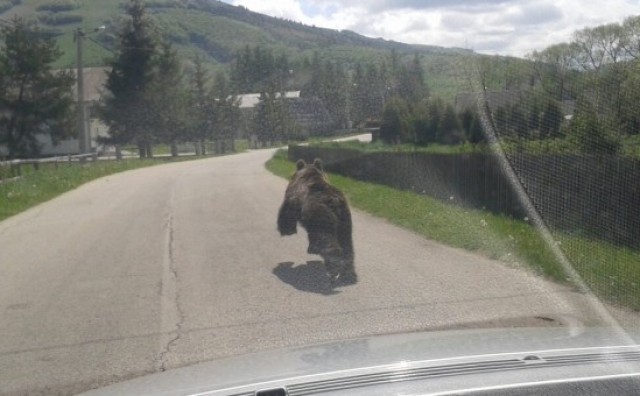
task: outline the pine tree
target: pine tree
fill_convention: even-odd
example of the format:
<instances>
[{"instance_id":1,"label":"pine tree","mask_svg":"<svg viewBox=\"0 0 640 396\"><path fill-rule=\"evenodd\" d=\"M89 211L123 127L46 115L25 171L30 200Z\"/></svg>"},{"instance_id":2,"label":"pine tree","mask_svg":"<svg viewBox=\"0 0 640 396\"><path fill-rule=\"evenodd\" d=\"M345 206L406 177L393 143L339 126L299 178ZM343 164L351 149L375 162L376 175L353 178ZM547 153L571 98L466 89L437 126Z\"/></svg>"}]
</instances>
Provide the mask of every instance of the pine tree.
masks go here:
<instances>
[{"instance_id":1,"label":"pine tree","mask_svg":"<svg viewBox=\"0 0 640 396\"><path fill-rule=\"evenodd\" d=\"M424 79L424 74L419 56L417 53L409 64L401 64L397 65L395 70L394 81L392 84L392 94L400 96L404 98L410 103L416 103L427 97L428 93Z\"/></svg>"},{"instance_id":2,"label":"pine tree","mask_svg":"<svg viewBox=\"0 0 640 396\"><path fill-rule=\"evenodd\" d=\"M444 110L444 104L440 98L436 97L429 100L427 107L427 128L425 132L425 142L438 142L439 130Z\"/></svg>"},{"instance_id":3,"label":"pine tree","mask_svg":"<svg viewBox=\"0 0 640 396\"><path fill-rule=\"evenodd\" d=\"M509 125L513 136L520 138L528 138L528 123L526 117L524 113L519 105L513 105L511 109L509 116Z\"/></svg>"},{"instance_id":4,"label":"pine tree","mask_svg":"<svg viewBox=\"0 0 640 396\"><path fill-rule=\"evenodd\" d=\"M361 63L357 63L353 73L352 83L350 89L349 101L350 117L356 126L360 124L367 118L367 111L365 103L366 101L366 84L364 68Z\"/></svg>"},{"instance_id":5,"label":"pine tree","mask_svg":"<svg viewBox=\"0 0 640 396\"><path fill-rule=\"evenodd\" d=\"M110 127L110 137L107 142L118 146L134 141L138 146L140 158L152 156L151 147L153 137L149 123L152 117L146 95L153 78L153 58L156 47L156 43L151 33L151 23L146 16L145 8L141 0L131 0L126 12L130 18L118 35L117 52L115 57L110 63L111 69L105 86L107 90L100 109L101 118Z\"/></svg>"},{"instance_id":6,"label":"pine tree","mask_svg":"<svg viewBox=\"0 0 640 396\"><path fill-rule=\"evenodd\" d=\"M172 156L178 156L177 143L186 138L188 112L187 105L187 93L182 80L182 68L176 52L168 41L163 41L161 45L160 51L154 60L155 70L152 80L147 90L146 100L153 115L149 120L149 124L152 128L155 139L170 145Z\"/></svg>"},{"instance_id":7,"label":"pine tree","mask_svg":"<svg viewBox=\"0 0 640 396\"><path fill-rule=\"evenodd\" d=\"M41 35L38 29L31 29L24 20L17 17L0 30L0 37L2 41L0 45L0 143L7 146L9 158L37 156L40 150L36 135L41 134L48 134L54 142L69 135L73 128L71 113L73 76L66 72L53 72L50 64L60 57L61 53L54 41Z\"/></svg>"},{"instance_id":8,"label":"pine tree","mask_svg":"<svg viewBox=\"0 0 640 396\"><path fill-rule=\"evenodd\" d=\"M459 115L460 123L466 135L468 136L471 130L471 126L473 122L474 116L474 112L470 109L466 109L460 114Z\"/></svg>"},{"instance_id":9,"label":"pine tree","mask_svg":"<svg viewBox=\"0 0 640 396\"><path fill-rule=\"evenodd\" d=\"M448 104L444 106L438 125L437 142L444 144L456 144L461 142L460 134L460 126L458 118L452 105Z\"/></svg>"},{"instance_id":10,"label":"pine tree","mask_svg":"<svg viewBox=\"0 0 640 396\"><path fill-rule=\"evenodd\" d=\"M380 131L380 136L383 142L387 144L396 144L414 141L413 125L411 119L409 107L404 99L397 97L392 97L386 104L382 116Z\"/></svg>"},{"instance_id":11,"label":"pine tree","mask_svg":"<svg viewBox=\"0 0 640 396\"><path fill-rule=\"evenodd\" d=\"M620 141L606 131L604 125L599 119L594 107L587 100L580 100L577 105L575 113L570 126L568 134L568 139L570 143L582 153L591 154L616 154L620 148Z\"/></svg>"},{"instance_id":12,"label":"pine tree","mask_svg":"<svg viewBox=\"0 0 640 396\"><path fill-rule=\"evenodd\" d=\"M469 142L474 145L485 142L486 141L482 126L480 116L476 113L474 113L466 137Z\"/></svg>"},{"instance_id":13,"label":"pine tree","mask_svg":"<svg viewBox=\"0 0 640 396\"><path fill-rule=\"evenodd\" d=\"M216 152L226 153L227 147L232 151L235 151L235 135L240 123L240 112L239 108L240 102L237 96L232 91L230 82L225 73L219 71L215 77L211 96L214 100L213 108L214 114L213 136L216 143Z\"/></svg>"},{"instance_id":14,"label":"pine tree","mask_svg":"<svg viewBox=\"0 0 640 396\"><path fill-rule=\"evenodd\" d=\"M236 53L236 58L231 69L231 79L238 92L247 93L252 90L252 86L250 65L252 61L252 55L250 46L246 45L243 50Z\"/></svg>"},{"instance_id":15,"label":"pine tree","mask_svg":"<svg viewBox=\"0 0 640 396\"><path fill-rule=\"evenodd\" d=\"M549 99L545 109L541 117L540 128L540 138L556 138L560 136L560 130L564 117L559 104L554 99Z\"/></svg>"},{"instance_id":16,"label":"pine tree","mask_svg":"<svg viewBox=\"0 0 640 396\"><path fill-rule=\"evenodd\" d=\"M212 136L212 128L215 121L215 116L213 108L213 102L208 88L209 80L209 76L203 64L201 56L197 56L194 60L195 70L190 82L189 100L190 106L193 111L191 121L188 125L189 129L189 136L193 138L198 142L196 148L196 154L206 155L206 149L205 140Z\"/></svg>"},{"instance_id":17,"label":"pine tree","mask_svg":"<svg viewBox=\"0 0 640 396\"><path fill-rule=\"evenodd\" d=\"M255 129L257 133L257 139L263 146L274 141L277 127L276 123L277 121L277 113L275 101L276 101L276 90L267 90L260 94L260 101L257 107L257 112L255 118Z\"/></svg>"}]
</instances>

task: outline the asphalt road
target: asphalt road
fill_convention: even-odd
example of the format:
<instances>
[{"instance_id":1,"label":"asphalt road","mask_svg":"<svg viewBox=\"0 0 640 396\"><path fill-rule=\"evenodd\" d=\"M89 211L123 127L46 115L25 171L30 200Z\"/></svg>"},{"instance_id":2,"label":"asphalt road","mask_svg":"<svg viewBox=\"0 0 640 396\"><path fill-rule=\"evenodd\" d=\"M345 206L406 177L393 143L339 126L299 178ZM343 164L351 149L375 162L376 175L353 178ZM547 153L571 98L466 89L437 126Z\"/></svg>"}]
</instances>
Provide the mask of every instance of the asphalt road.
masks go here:
<instances>
[{"instance_id":1,"label":"asphalt road","mask_svg":"<svg viewBox=\"0 0 640 396\"><path fill-rule=\"evenodd\" d=\"M357 336L455 327L548 325L593 325L601 322L586 297L571 289L541 280L526 271L432 242L356 210L353 217L357 269L361 280L357 285L332 289L325 277L319 257L306 255L306 234L281 239L276 230L276 215L287 182L265 171L263 164L274 151L265 150L218 158L184 162L126 172L100 179L0 223L0 394L70 394L152 372L236 354Z\"/></svg>"}]
</instances>

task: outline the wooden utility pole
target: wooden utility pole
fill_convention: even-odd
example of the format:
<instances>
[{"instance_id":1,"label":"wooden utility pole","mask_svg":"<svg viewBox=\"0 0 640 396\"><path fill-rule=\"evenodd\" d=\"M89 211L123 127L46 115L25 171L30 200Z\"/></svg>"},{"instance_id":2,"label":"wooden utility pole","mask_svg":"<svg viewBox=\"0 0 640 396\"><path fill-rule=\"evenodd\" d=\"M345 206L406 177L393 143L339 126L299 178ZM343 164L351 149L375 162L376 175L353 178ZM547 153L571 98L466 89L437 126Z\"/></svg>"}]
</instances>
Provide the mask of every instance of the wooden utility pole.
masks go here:
<instances>
[{"instance_id":1,"label":"wooden utility pole","mask_svg":"<svg viewBox=\"0 0 640 396\"><path fill-rule=\"evenodd\" d=\"M79 148L80 154L84 154L89 151L90 143L87 138L86 132L85 109L84 97L83 64L82 55L84 34L80 27L75 32L74 37L77 47L76 58L77 68L76 74L77 82L77 129L79 144Z\"/></svg>"}]
</instances>

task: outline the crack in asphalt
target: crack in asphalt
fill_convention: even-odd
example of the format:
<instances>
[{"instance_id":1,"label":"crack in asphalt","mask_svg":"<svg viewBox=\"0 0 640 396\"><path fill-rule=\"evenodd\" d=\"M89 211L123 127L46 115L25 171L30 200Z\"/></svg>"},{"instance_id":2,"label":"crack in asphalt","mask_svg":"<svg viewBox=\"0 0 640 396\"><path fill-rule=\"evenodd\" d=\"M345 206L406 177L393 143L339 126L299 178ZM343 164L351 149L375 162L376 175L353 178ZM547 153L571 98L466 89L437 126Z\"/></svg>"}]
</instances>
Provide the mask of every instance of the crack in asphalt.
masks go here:
<instances>
[{"instance_id":1,"label":"crack in asphalt","mask_svg":"<svg viewBox=\"0 0 640 396\"><path fill-rule=\"evenodd\" d=\"M178 283L178 273L175 260L175 250L173 202L173 190L168 205L167 219L165 225L166 234L165 247L165 264L163 270L163 275L160 287L160 293L162 304L162 316L163 322L169 316L173 318L173 329L168 333L174 335L166 343L160 352L157 370L162 372L167 369L167 358L172 349L182 336L182 328L185 318L185 316L179 302ZM166 307L167 303L169 303L170 307ZM165 309L171 311L167 313Z\"/></svg>"},{"instance_id":2,"label":"crack in asphalt","mask_svg":"<svg viewBox=\"0 0 640 396\"><path fill-rule=\"evenodd\" d=\"M101 338L82 342L61 344L35 348L28 348L0 351L0 356L4 356L64 349L76 348L108 342L117 342L143 339L149 337L173 336L163 350L166 355L169 344L173 345L184 334L196 334L202 332L214 333L219 330L250 328L256 329L266 327L275 322L282 323L293 323L297 321L305 321L326 318L335 318L339 316L349 316L359 312L363 314L387 311L391 312L406 311L414 311L418 308L450 304L462 304L468 301L484 301L501 300L518 297L538 296L546 296L548 292L537 292L518 295L510 295L481 298L477 299L419 303L413 304L395 304L387 306L342 311L338 312L303 316L299 315L273 320L267 320L225 324L213 326L193 327L180 333L180 337L174 335L175 330L168 332L151 332L125 337ZM559 291L555 294L581 294L574 291ZM530 317L550 315L550 314L541 313ZM176 327L182 328L182 321ZM461 325L467 324L464 321Z\"/></svg>"}]
</instances>

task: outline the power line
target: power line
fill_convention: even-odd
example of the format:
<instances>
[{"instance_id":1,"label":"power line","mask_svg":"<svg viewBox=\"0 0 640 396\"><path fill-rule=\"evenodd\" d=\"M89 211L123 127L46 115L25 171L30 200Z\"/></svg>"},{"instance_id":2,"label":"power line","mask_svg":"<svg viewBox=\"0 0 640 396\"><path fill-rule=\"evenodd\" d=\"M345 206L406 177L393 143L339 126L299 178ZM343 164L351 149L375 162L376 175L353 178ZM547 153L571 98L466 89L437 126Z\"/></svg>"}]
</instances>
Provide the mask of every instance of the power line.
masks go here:
<instances>
[{"instance_id":1,"label":"power line","mask_svg":"<svg viewBox=\"0 0 640 396\"><path fill-rule=\"evenodd\" d=\"M85 38L99 46L105 50L106 50L112 53L112 54L116 54L116 53L113 49L109 48L103 44L91 37L87 36L85 36Z\"/></svg>"}]
</instances>

